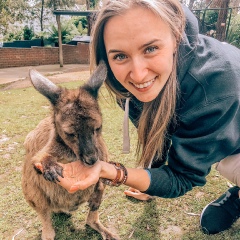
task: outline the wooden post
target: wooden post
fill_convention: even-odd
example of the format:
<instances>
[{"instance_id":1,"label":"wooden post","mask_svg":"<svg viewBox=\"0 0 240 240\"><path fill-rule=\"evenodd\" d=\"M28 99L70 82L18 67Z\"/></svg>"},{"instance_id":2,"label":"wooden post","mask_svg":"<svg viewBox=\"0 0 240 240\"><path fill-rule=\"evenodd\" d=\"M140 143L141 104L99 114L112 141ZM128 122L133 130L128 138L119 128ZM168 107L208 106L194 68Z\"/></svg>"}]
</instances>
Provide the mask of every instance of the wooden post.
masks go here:
<instances>
[{"instance_id":1,"label":"wooden post","mask_svg":"<svg viewBox=\"0 0 240 240\"><path fill-rule=\"evenodd\" d=\"M59 51L59 57L60 67L63 67L63 56L62 43L62 39L61 28L60 15L56 15L56 17L58 28L58 35Z\"/></svg>"}]
</instances>

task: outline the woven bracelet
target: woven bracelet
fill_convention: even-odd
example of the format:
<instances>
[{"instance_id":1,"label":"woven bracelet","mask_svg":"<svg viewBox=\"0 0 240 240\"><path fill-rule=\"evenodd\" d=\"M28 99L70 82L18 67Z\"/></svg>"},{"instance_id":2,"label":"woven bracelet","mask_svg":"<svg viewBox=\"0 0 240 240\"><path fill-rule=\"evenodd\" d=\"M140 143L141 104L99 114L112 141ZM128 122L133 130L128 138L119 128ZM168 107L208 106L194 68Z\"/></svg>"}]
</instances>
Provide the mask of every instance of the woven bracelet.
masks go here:
<instances>
[{"instance_id":1,"label":"woven bracelet","mask_svg":"<svg viewBox=\"0 0 240 240\"><path fill-rule=\"evenodd\" d=\"M127 183L126 182L128 177L128 173L127 170L123 164L119 163L121 168L123 171L123 176L122 180L119 184L119 185Z\"/></svg>"},{"instance_id":2,"label":"woven bracelet","mask_svg":"<svg viewBox=\"0 0 240 240\"><path fill-rule=\"evenodd\" d=\"M117 170L117 174L115 179L113 180L106 179L102 179L102 182L107 185L112 186L116 186L116 187L120 186L120 185L125 183L127 180L128 174L127 170L124 166L123 164L115 162L109 161L111 162L107 162L109 163L113 165L114 165L115 169ZM123 177L121 181L119 181L121 176L121 169L123 172Z\"/></svg>"}]
</instances>

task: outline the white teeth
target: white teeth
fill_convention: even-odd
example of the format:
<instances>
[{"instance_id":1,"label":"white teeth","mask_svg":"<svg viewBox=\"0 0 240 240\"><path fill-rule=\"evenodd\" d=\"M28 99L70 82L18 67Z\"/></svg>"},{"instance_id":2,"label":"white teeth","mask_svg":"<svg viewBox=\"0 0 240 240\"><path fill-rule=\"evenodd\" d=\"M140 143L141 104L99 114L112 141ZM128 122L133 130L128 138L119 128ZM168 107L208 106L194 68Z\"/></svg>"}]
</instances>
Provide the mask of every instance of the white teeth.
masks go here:
<instances>
[{"instance_id":1,"label":"white teeth","mask_svg":"<svg viewBox=\"0 0 240 240\"><path fill-rule=\"evenodd\" d=\"M151 80L142 84L138 84L132 83L134 86L140 89L145 88L152 84L152 82L154 82L156 78L155 78Z\"/></svg>"}]
</instances>

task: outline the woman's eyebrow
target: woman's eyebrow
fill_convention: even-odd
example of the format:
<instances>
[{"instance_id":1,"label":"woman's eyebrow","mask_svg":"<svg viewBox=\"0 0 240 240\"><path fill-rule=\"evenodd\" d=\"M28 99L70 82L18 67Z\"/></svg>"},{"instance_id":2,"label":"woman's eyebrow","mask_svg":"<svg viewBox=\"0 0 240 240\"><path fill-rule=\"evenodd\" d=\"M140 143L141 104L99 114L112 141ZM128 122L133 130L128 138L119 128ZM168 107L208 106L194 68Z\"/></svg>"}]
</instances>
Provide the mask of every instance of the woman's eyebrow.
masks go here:
<instances>
[{"instance_id":1,"label":"woman's eyebrow","mask_svg":"<svg viewBox=\"0 0 240 240\"><path fill-rule=\"evenodd\" d=\"M115 53L124 52L122 50L112 49L111 48L108 52L108 54Z\"/></svg>"},{"instance_id":2,"label":"woman's eyebrow","mask_svg":"<svg viewBox=\"0 0 240 240\"><path fill-rule=\"evenodd\" d=\"M161 43L163 41L160 39L154 39L146 43L139 47L139 49L145 48L146 47L154 43L159 42Z\"/></svg>"}]
</instances>

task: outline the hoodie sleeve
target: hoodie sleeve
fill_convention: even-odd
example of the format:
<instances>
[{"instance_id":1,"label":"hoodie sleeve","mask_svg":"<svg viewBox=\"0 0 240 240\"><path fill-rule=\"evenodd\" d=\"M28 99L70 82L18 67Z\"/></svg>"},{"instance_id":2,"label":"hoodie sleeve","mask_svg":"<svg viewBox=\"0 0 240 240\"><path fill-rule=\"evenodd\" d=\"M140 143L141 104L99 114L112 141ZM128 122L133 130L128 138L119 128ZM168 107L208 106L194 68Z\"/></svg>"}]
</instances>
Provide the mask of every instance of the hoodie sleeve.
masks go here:
<instances>
[{"instance_id":1,"label":"hoodie sleeve","mask_svg":"<svg viewBox=\"0 0 240 240\"><path fill-rule=\"evenodd\" d=\"M239 122L240 116L240 97L235 95L219 99L213 102L209 102L205 105L193 109L181 118L179 127L172 137L172 144L169 151L168 162L169 164L156 169L149 169L151 176L151 183L146 193L152 195L167 198L173 198L183 195L195 186L203 186L206 182L205 178L211 170L211 165L236 152L240 146L240 126Z\"/></svg>"}]
</instances>

